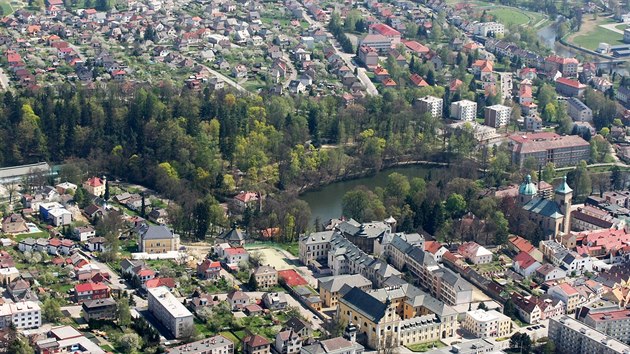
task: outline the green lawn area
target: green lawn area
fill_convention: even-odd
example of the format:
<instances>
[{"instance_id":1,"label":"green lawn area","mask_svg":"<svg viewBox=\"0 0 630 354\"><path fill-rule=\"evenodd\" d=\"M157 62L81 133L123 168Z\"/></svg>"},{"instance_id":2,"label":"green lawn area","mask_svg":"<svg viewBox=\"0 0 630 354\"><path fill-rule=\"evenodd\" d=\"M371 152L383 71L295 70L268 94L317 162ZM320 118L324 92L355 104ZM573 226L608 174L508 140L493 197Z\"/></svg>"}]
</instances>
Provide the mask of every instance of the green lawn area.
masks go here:
<instances>
[{"instance_id":1,"label":"green lawn area","mask_svg":"<svg viewBox=\"0 0 630 354\"><path fill-rule=\"evenodd\" d=\"M522 25L530 21L530 17L518 9L503 7L499 8L488 11L489 14L496 16L498 22L502 23L507 26L508 25Z\"/></svg>"},{"instance_id":2,"label":"green lawn area","mask_svg":"<svg viewBox=\"0 0 630 354\"><path fill-rule=\"evenodd\" d=\"M0 0L0 7L2 8L3 12L3 16L7 16L11 15L14 11L14 10L9 1L7 0Z\"/></svg>"},{"instance_id":3,"label":"green lawn area","mask_svg":"<svg viewBox=\"0 0 630 354\"><path fill-rule=\"evenodd\" d=\"M435 342L426 343L410 345L406 346L408 349L414 352L425 352L430 350L434 348L435 346L436 350L438 348L446 347L443 343L439 341L435 341Z\"/></svg>"},{"instance_id":4,"label":"green lawn area","mask_svg":"<svg viewBox=\"0 0 630 354\"><path fill-rule=\"evenodd\" d=\"M31 238L35 239L42 238L47 238L51 235L47 232L45 231L42 231L35 233L19 234L14 237L15 241L19 242L27 238Z\"/></svg>"},{"instance_id":5,"label":"green lawn area","mask_svg":"<svg viewBox=\"0 0 630 354\"><path fill-rule=\"evenodd\" d=\"M607 43L611 45L616 45L623 44L623 34L618 33L599 26L601 24L605 24L610 22L606 20L607 21L598 21L596 25L591 29L587 32L577 35L569 40L574 44L590 50L595 50L601 42Z\"/></svg>"},{"instance_id":6,"label":"green lawn area","mask_svg":"<svg viewBox=\"0 0 630 354\"><path fill-rule=\"evenodd\" d=\"M225 337L230 340L237 345L240 344L241 340L241 339L236 336L233 332L227 331L223 331L225 332L220 332L219 334ZM243 336L244 338L244 335Z\"/></svg>"}]
</instances>

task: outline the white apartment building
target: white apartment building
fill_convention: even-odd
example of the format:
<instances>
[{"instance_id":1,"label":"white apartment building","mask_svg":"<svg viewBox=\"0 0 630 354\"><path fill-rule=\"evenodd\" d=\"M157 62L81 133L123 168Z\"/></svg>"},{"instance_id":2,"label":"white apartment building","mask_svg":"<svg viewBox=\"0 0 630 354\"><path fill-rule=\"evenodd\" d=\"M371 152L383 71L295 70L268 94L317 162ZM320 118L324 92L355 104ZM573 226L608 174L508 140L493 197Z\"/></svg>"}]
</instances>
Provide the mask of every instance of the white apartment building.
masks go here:
<instances>
[{"instance_id":1,"label":"white apartment building","mask_svg":"<svg viewBox=\"0 0 630 354\"><path fill-rule=\"evenodd\" d=\"M568 316L564 316L559 319L550 318L549 323L549 332L548 336L556 345L556 353L564 354L583 353L614 354L625 354L630 353L630 347L620 341L613 339L598 331Z\"/></svg>"},{"instance_id":2,"label":"white apartment building","mask_svg":"<svg viewBox=\"0 0 630 354\"><path fill-rule=\"evenodd\" d=\"M463 328L478 338L499 337L503 337L509 335L511 332L511 320L509 317L494 310L487 311L479 309L467 312L463 324Z\"/></svg>"},{"instance_id":3,"label":"white apartment building","mask_svg":"<svg viewBox=\"0 0 630 354\"><path fill-rule=\"evenodd\" d=\"M496 22L481 22L474 24L473 29L474 34L476 35L487 36L492 33L495 37L502 37L505 33L505 27L503 24Z\"/></svg>"},{"instance_id":4,"label":"white apartment building","mask_svg":"<svg viewBox=\"0 0 630 354\"><path fill-rule=\"evenodd\" d=\"M41 309L37 302L29 301L13 303L5 303L0 306L0 328L7 328L12 322L16 329L26 329L39 328L41 325Z\"/></svg>"},{"instance_id":5,"label":"white apartment building","mask_svg":"<svg viewBox=\"0 0 630 354\"><path fill-rule=\"evenodd\" d=\"M177 338L186 337L193 331L193 314L171 293L167 287L162 286L155 288L148 289L148 310Z\"/></svg>"},{"instance_id":6,"label":"white apartment building","mask_svg":"<svg viewBox=\"0 0 630 354\"><path fill-rule=\"evenodd\" d=\"M227 338L221 335L217 335L212 337L203 339L198 341L167 349L166 354L182 354L184 353L189 354L234 354L234 343Z\"/></svg>"},{"instance_id":7,"label":"white apartment building","mask_svg":"<svg viewBox=\"0 0 630 354\"><path fill-rule=\"evenodd\" d=\"M477 113L477 103L472 101L466 100L462 100L455 102L451 103L451 118L458 120L467 121L474 121L476 117Z\"/></svg>"},{"instance_id":8,"label":"white apartment building","mask_svg":"<svg viewBox=\"0 0 630 354\"><path fill-rule=\"evenodd\" d=\"M501 104L490 106L485 107L484 112L485 124L492 127L497 128L508 125L509 123L512 111L512 108Z\"/></svg>"},{"instance_id":9,"label":"white apartment building","mask_svg":"<svg viewBox=\"0 0 630 354\"><path fill-rule=\"evenodd\" d=\"M567 112L574 122L589 122L589 123L593 121L593 114L592 110L581 101L578 98L572 97L567 100Z\"/></svg>"},{"instance_id":10,"label":"white apartment building","mask_svg":"<svg viewBox=\"0 0 630 354\"><path fill-rule=\"evenodd\" d=\"M436 118L441 118L443 110L443 99L432 96L425 96L416 100L416 104L419 109L421 114L428 112L431 113L432 117Z\"/></svg>"}]
</instances>

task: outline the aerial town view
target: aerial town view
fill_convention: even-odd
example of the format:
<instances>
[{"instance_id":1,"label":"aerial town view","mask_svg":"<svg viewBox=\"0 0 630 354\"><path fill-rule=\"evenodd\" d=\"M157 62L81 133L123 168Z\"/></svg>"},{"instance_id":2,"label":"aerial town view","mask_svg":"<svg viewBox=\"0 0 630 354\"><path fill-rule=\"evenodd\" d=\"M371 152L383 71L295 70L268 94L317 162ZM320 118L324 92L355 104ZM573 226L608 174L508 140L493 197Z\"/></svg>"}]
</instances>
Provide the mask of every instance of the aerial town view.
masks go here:
<instances>
[{"instance_id":1,"label":"aerial town view","mask_svg":"<svg viewBox=\"0 0 630 354\"><path fill-rule=\"evenodd\" d=\"M83 353L254 354L472 354L489 353L630 354L630 1L611 0L180 0L0 0L0 353L23 354Z\"/></svg>"}]
</instances>

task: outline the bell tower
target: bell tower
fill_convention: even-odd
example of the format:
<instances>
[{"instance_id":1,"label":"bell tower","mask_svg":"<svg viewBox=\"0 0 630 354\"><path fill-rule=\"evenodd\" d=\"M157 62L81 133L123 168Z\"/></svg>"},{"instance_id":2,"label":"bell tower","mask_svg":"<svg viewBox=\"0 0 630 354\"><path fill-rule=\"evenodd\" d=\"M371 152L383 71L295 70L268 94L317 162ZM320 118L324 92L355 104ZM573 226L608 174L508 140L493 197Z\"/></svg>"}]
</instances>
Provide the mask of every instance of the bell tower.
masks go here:
<instances>
[{"instance_id":1,"label":"bell tower","mask_svg":"<svg viewBox=\"0 0 630 354\"><path fill-rule=\"evenodd\" d=\"M570 230L570 225L572 193L573 191L568 185L566 175L563 178L563 180L555 190L555 201L564 216L563 221L562 234L569 234Z\"/></svg>"}]
</instances>

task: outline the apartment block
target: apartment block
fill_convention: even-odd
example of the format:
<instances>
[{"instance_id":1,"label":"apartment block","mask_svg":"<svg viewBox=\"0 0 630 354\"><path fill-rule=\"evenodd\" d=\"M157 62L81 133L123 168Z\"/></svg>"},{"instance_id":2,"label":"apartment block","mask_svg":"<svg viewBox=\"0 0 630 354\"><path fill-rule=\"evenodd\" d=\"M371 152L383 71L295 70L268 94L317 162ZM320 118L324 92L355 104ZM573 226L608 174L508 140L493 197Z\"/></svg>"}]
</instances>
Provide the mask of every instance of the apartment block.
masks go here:
<instances>
[{"instance_id":1,"label":"apartment block","mask_svg":"<svg viewBox=\"0 0 630 354\"><path fill-rule=\"evenodd\" d=\"M41 310L37 302L29 301L23 301L25 302L9 303L0 304L0 328L5 328L13 324L16 329L24 329L39 328L41 325Z\"/></svg>"},{"instance_id":2,"label":"apartment block","mask_svg":"<svg viewBox=\"0 0 630 354\"><path fill-rule=\"evenodd\" d=\"M171 333L176 338L180 338L185 337L191 334L194 326L192 313L170 292L168 287L160 287L148 289L148 309Z\"/></svg>"},{"instance_id":3,"label":"apartment block","mask_svg":"<svg viewBox=\"0 0 630 354\"><path fill-rule=\"evenodd\" d=\"M477 113L477 103L467 100L463 100L451 103L451 118L458 120L467 121L474 121L476 117Z\"/></svg>"},{"instance_id":4,"label":"apartment block","mask_svg":"<svg viewBox=\"0 0 630 354\"><path fill-rule=\"evenodd\" d=\"M482 22L474 24L473 29L473 34L487 37L488 35L492 35L495 37L502 37L505 32L505 27L503 24L496 22Z\"/></svg>"},{"instance_id":5,"label":"apartment block","mask_svg":"<svg viewBox=\"0 0 630 354\"><path fill-rule=\"evenodd\" d=\"M583 322L587 325L594 328L594 329L625 343L630 342L630 309L622 309L614 311L595 313L590 313L584 318Z\"/></svg>"},{"instance_id":6,"label":"apartment block","mask_svg":"<svg viewBox=\"0 0 630 354\"><path fill-rule=\"evenodd\" d=\"M567 316L557 319L550 319L549 324L549 332L548 337L556 344L556 353L563 354L586 353L611 354L625 354L630 353L630 347L623 343L607 336L603 333L576 320Z\"/></svg>"},{"instance_id":7,"label":"apartment block","mask_svg":"<svg viewBox=\"0 0 630 354\"><path fill-rule=\"evenodd\" d=\"M179 346L167 349L166 354L171 354L234 354L234 343L222 335L217 335L212 337L189 343Z\"/></svg>"},{"instance_id":8,"label":"apartment block","mask_svg":"<svg viewBox=\"0 0 630 354\"><path fill-rule=\"evenodd\" d=\"M485 107L484 111L485 125L497 128L508 125L509 123L512 111L512 108L504 105L496 104L498 105L489 106Z\"/></svg>"},{"instance_id":9,"label":"apartment block","mask_svg":"<svg viewBox=\"0 0 630 354\"><path fill-rule=\"evenodd\" d=\"M431 113L432 117L437 118L441 118L443 111L443 99L432 96L425 96L416 100L416 106L418 107L421 114L428 112Z\"/></svg>"},{"instance_id":10,"label":"apartment block","mask_svg":"<svg viewBox=\"0 0 630 354\"><path fill-rule=\"evenodd\" d=\"M499 337L503 337L509 335L511 331L511 319L507 316L494 310L488 311L479 309L466 312L466 316L463 324L463 328L478 338Z\"/></svg>"}]
</instances>

